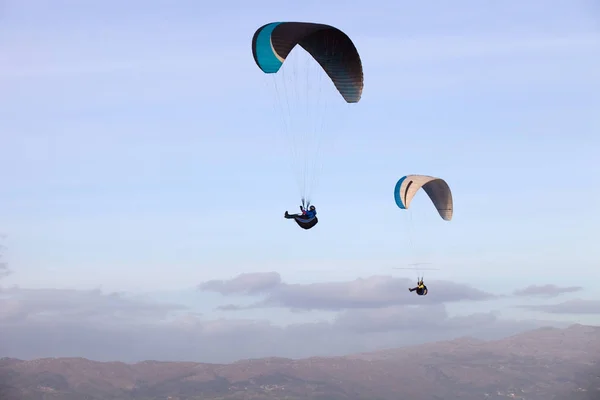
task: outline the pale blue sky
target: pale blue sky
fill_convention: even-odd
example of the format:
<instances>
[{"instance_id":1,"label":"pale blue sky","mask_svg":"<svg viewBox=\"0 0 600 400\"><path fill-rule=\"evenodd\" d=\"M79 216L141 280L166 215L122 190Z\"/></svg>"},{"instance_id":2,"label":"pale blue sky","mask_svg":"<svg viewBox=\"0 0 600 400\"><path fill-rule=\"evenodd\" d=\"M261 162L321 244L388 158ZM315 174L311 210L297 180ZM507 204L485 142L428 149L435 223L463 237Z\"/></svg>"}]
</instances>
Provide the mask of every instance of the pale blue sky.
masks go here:
<instances>
[{"instance_id":1,"label":"pale blue sky","mask_svg":"<svg viewBox=\"0 0 600 400\"><path fill-rule=\"evenodd\" d=\"M224 301L218 295L190 293L190 288L205 280L229 278L243 272L279 271L287 282L337 281L382 274L407 275L390 268L412 261L405 243L405 220L394 204L392 193L396 179L410 172L446 178L454 192L455 210L453 222L443 223L423 195L413 203L419 255L442 270L431 274L434 278L470 282L489 292L505 293L530 284L584 285L583 298L600 292L598 232L600 195L600 35L597 9L592 2L545 0L491 2L475 1L306 1L293 5L280 1L229 1L206 3L195 1L14 1L4 1L0 13L0 131L1 143L0 228L5 234L12 274L4 283L33 288L92 288L158 295L192 304L205 313ZM271 99L249 49L252 35L261 24L279 20L315 21L335 25L350 35L362 56L365 78L364 94L332 151L326 152L318 197L320 224L308 233L282 218L283 210L298 208L284 149L279 149L277 126L270 123ZM364 213L364 219L348 218L354 212Z\"/></svg>"}]
</instances>

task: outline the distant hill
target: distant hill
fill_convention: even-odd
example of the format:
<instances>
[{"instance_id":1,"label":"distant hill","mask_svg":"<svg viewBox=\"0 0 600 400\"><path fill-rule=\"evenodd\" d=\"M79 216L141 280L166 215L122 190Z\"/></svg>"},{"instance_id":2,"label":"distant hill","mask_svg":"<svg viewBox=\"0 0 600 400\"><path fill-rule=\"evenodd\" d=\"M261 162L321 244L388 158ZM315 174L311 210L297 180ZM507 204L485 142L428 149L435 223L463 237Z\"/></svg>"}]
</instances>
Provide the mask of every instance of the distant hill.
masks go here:
<instances>
[{"instance_id":1,"label":"distant hill","mask_svg":"<svg viewBox=\"0 0 600 400\"><path fill-rule=\"evenodd\" d=\"M144 399L182 400L186 399L219 400L239 399L268 400L282 399L347 400L467 400L498 399L557 400L600 400L600 327L574 325L565 329L543 328L496 341L487 342L468 338L411 347L338 357L319 357L297 360L274 358L246 360L224 365L187 362L168 362L146 361L134 364L115 362L97 362L79 358L51 358L28 361L6 358L0 359L0 398L9 400Z\"/></svg>"}]
</instances>

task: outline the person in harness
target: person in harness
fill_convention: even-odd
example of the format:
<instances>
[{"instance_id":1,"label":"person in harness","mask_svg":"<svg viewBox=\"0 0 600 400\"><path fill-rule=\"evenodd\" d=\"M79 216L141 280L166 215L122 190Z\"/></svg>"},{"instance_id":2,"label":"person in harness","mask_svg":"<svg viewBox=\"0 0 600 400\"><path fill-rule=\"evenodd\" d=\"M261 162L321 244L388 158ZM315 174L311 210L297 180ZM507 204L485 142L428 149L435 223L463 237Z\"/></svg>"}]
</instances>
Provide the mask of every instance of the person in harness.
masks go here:
<instances>
[{"instance_id":1,"label":"person in harness","mask_svg":"<svg viewBox=\"0 0 600 400\"><path fill-rule=\"evenodd\" d=\"M296 219L309 220L315 217L317 213L316 211L316 207L313 205L309 206L311 207L306 208L302 206L300 206L301 213L297 214L289 214L287 210L284 215L286 219Z\"/></svg>"},{"instance_id":2,"label":"person in harness","mask_svg":"<svg viewBox=\"0 0 600 400\"><path fill-rule=\"evenodd\" d=\"M423 278L419 278L421 279L418 279L417 286L413 288L409 288L410 293L411 292L416 291L416 294L421 296L423 295L427 295L428 291L427 287L425 286L423 282Z\"/></svg>"},{"instance_id":3,"label":"person in harness","mask_svg":"<svg viewBox=\"0 0 600 400\"><path fill-rule=\"evenodd\" d=\"M301 213L297 214L290 214L287 210L283 216L287 219L294 219L298 225L302 228L306 230L310 229L318 223L316 207L314 205L310 205L304 206L304 199L300 207Z\"/></svg>"}]
</instances>

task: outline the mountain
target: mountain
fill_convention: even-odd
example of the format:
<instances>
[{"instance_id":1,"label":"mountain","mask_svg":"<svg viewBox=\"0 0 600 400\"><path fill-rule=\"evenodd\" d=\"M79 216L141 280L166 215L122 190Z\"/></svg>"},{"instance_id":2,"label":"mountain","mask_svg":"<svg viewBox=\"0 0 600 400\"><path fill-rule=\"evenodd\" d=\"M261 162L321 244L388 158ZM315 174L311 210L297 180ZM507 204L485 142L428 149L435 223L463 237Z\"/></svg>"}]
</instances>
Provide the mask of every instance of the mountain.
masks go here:
<instances>
[{"instance_id":1,"label":"mountain","mask_svg":"<svg viewBox=\"0 0 600 400\"><path fill-rule=\"evenodd\" d=\"M0 398L8 400L45 400L108 399L117 400L150 399L181 400L188 399L217 400L250 399L255 400L298 399L331 400L447 400L516 399L539 400L600 400L600 327L574 325L565 329L543 328L496 341L483 341L466 338L411 347L336 357L316 357L298 360L275 358L244 360L229 364L208 364L189 362L169 362L147 361L134 364L115 362L97 362L79 358L51 358L26 361L8 358L0 359Z\"/></svg>"}]
</instances>

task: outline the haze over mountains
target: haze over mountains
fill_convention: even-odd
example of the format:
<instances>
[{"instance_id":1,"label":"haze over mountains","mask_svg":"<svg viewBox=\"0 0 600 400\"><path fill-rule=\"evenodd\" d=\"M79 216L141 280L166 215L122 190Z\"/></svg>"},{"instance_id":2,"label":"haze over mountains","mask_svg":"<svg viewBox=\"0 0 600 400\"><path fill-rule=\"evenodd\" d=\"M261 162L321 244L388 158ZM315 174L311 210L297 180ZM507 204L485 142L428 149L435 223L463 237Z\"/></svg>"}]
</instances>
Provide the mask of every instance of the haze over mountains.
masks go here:
<instances>
[{"instance_id":1,"label":"haze over mountains","mask_svg":"<svg viewBox=\"0 0 600 400\"><path fill-rule=\"evenodd\" d=\"M277 358L243 360L229 364L207 364L191 362L168 362L146 361L134 364L115 362L96 362L81 358L51 358L26 361L4 357L0 363L3 399L115 399L168 399L173 400L196 399L265 399L380 400L395 399L432 400L470 399L600 400L600 327L573 325L567 329L543 328L495 341L484 341L466 338L417 346L337 357L318 357L296 360Z\"/></svg>"}]
</instances>

